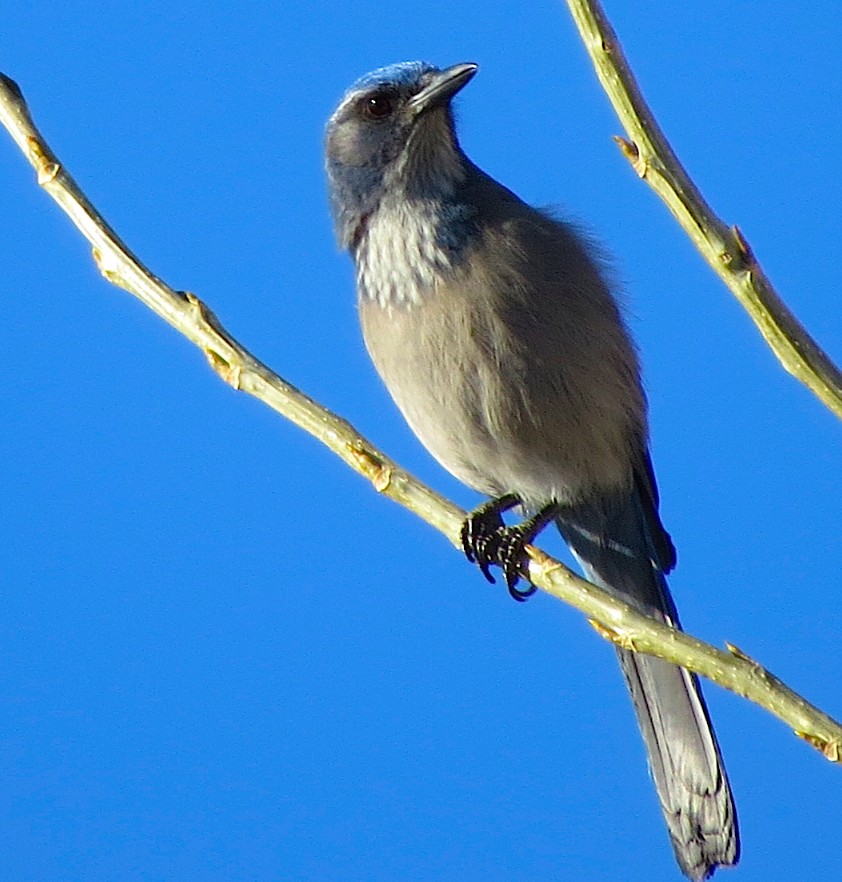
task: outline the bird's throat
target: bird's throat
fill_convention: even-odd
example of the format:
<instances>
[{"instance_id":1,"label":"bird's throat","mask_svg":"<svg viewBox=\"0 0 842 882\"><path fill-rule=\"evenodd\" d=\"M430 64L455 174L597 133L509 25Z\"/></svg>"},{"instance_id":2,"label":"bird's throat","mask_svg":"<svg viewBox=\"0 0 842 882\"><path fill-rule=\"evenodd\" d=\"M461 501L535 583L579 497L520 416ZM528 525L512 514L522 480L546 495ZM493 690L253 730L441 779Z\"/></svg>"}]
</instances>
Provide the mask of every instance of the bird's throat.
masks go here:
<instances>
[{"instance_id":1,"label":"bird's throat","mask_svg":"<svg viewBox=\"0 0 842 882\"><path fill-rule=\"evenodd\" d=\"M448 278L460 260L467 243L463 230L467 219L467 210L456 205L435 200L423 201L402 199L383 203L367 218L363 233L354 252L359 297L377 302L381 307L408 307L419 304L434 293L438 283Z\"/></svg>"}]
</instances>

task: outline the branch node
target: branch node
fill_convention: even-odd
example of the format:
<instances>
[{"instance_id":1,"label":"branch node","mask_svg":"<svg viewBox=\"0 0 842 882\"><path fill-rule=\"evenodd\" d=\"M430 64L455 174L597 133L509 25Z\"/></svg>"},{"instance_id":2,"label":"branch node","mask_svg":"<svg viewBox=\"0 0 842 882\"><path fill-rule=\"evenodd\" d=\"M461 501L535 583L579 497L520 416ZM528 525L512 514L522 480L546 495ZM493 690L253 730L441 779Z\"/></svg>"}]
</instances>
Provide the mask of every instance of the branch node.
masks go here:
<instances>
[{"instance_id":1,"label":"branch node","mask_svg":"<svg viewBox=\"0 0 842 882\"><path fill-rule=\"evenodd\" d=\"M718 251L716 256L718 260L722 265L732 271L739 263L737 256L726 247L724 247Z\"/></svg>"},{"instance_id":2,"label":"branch node","mask_svg":"<svg viewBox=\"0 0 842 882\"><path fill-rule=\"evenodd\" d=\"M229 351L225 356L217 350L206 345L202 345L202 350L206 357L210 366L221 379L237 391L241 389L241 378L244 365L240 357L241 350L234 340L222 327L212 310L192 292L179 290L176 294L186 300L192 310L196 324L206 330L214 338L214 342L219 341L227 345Z\"/></svg>"},{"instance_id":3,"label":"branch node","mask_svg":"<svg viewBox=\"0 0 842 882\"><path fill-rule=\"evenodd\" d=\"M749 665L752 669L752 673L768 681L770 677L769 671L756 660L747 654L735 645L726 641L725 645L728 651L736 658Z\"/></svg>"},{"instance_id":4,"label":"branch node","mask_svg":"<svg viewBox=\"0 0 842 882\"><path fill-rule=\"evenodd\" d=\"M737 658L752 664L756 664L756 662L739 648L735 644L725 641L725 644L727 651Z\"/></svg>"},{"instance_id":5,"label":"branch node","mask_svg":"<svg viewBox=\"0 0 842 882\"><path fill-rule=\"evenodd\" d=\"M625 632L622 632L608 626L603 623L589 617L588 622L600 636L617 646L624 649L632 651L636 651L636 645L633 636Z\"/></svg>"},{"instance_id":6,"label":"branch node","mask_svg":"<svg viewBox=\"0 0 842 882\"><path fill-rule=\"evenodd\" d=\"M186 300L192 309L197 324L214 336L218 338L231 349L233 355L238 356L243 352L242 348L222 325L212 310L191 291L175 291L176 295Z\"/></svg>"},{"instance_id":7,"label":"branch node","mask_svg":"<svg viewBox=\"0 0 842 882\"><path fill-rule=\"evenodd\" d=\"M775 676L759 662L734 645L726 641L725 645L729 652L736 658L748 665L751 670L751 675L754 679L770 685L776 682Z\"/></svg>"},{"instance_id":8,"label":"branch node","mask_svg":"<svg viewBox=\"0 0 842 882\"><path fill-rule=\"evenodd\" d=\"M624 156L632 166L638 176L642 179L646 178L650 165L648 160L643 157L639 147L635 142L618 135L614 135L613 139L620 149Z\"/></svg>"},{"instance_id":9,"label":"branch node","mask_svg":"<svg viewBox=\"0 0 842 882\"><path fill-rule=\"evenodd\" d=\"M191 307L197 322L205 326L216 333L220 333L221 327L218 320L212 310L192 292L188 291L179 292L187 301Z\"/></svg>"},{"instance_id":10,"label":"branch node","mask_svg":"<svg viewBox=\"0 0 842 882\"><path fill-rule=\"evenodd\" d=\"M821 753L829 761L835 763L842 763L842 745L838 739L827 739L817 735L798 730L794 730L796 735L807 742Z\"/></svg>"},{"instance_id":11,"label":"branch node","mask_svg":"<svg viewBox=\"0 0 842 882\"><path fill-rule=\"evenodd\" d=\"M94 246L92 249L92 257L101 275L110 283L122 289L133 293L131 288L120 271L120 262L109 252L104 253Z\"/></svg>"},{"instance_id":12,"label":"branch node","mask_svg":"<svg viewBox=\"0 0 842 882\"><path fill-rule=\"evenodd\" d=\"M203 351L209 364L216 374L225 382L239 392L241 387L242 364L229 362L215 351L205 348Z\"/></svg>"},{"instance_id":13,"label":"branch node","mask_svg":"<svg viewBox=\"0 0 842 882\"><path fill-rule=\"evenodd\" d=\"M559 561L552 557L536 546L532 545L526 545L524 549L530 560L530 573L534 570L536 579L542 581L552 581L554 572L569 572L565 566Z\"/></svg>"},{"instance_id":14,"label":"branch node","mask_svg":"<svg viewBox=\"0 0 842 882\"><path fill-rule=\"evenodd\" d=\"M392 478L392 467L377 456L358 437L348 448L349 453L357 464L360 470L371 482L378 492L384 492L389 488Z\"/></svg>"},{"instance_id":15,"label":"branch node","mask_svg":"<svg viewBox=\"0 0 842 882\"><path fill-rule=\"evenodd\" d=\"M30 135L27 139L30 160L36 169L37 179L39 185L43 187L51 183L58 175L61 170L60 164L44 150L42 143L34 136Z\"/></svg>"},{"instance_id":16,"label":"branch node","mask_svg":"<svg viewBox=\"0 0 842 882\"><path fill-rule=\"evenodd\" d=\"M757 265L757 262L752 249L750 245L737 225L732 225L731 230L738 249L739 256L749 270Z\"/></svg>"}]
</instances>

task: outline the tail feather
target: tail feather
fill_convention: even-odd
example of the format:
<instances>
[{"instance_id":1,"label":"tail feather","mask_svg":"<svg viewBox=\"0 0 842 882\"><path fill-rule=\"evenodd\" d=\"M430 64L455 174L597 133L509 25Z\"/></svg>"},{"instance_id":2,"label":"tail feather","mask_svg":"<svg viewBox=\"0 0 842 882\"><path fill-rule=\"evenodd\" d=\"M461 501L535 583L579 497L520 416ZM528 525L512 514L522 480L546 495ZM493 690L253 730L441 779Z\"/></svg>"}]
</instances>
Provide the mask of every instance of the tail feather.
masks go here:
<instances>
[{"instance_id":1,"label":"tail feather","mask_svg":"<svg viewBox=\"0 0 842 882\"><path fill-rule=\"evenodd\" d=\"M735 807L717 743L696 678L685 670L658 659L623 650L617 650L647 750L650 765L661 805L679 865L689 878L699 880L708 878L717 867L736 864L739 854L739 845Z\"/></svg>"},{"instance_id":2,"label":"tail feather","mask_svg":"<svg viewBox=\"0 0 842 882\"><path fill-rule=\"evenodd\" d=\"M679 865L691 880L706 880L718 866L735 865L739 856L739 841L735 806L718 745L696 677L685 670L656 658L621 649L617 650L646 748L656 789ZM674 556L661 563L656 550L671 546L654 509L644 512L645 503L636 491L569 508L557 519L559 528L589 578L642 611L680 628L675 608L662 572L674 563ZM652 537L653 522L663 535Z\"/></svg>"}]
</instances>

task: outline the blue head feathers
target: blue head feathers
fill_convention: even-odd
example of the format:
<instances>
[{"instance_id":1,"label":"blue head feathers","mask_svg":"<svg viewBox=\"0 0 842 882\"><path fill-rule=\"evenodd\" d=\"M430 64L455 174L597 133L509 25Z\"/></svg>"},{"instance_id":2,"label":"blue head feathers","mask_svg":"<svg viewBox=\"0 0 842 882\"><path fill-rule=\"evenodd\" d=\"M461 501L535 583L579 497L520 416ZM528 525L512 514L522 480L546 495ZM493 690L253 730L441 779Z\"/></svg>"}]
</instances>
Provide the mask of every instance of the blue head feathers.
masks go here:
<instances>
[{"instance_id":1,"label":"blue head feathers","mask_svg":"<svg viewBox=\"0 0 842 882\"><path fill-rule=\"evenodd\" d=\"M460 64L442 70L428 63L415 61L395 64L378 69L358 79L346 93L328 122L326 134L326 162L331 206L339 242L344 247L352 246L365 220L378 206L385 191L406 194L421 182L426 196L433 198L446 190L459 175L464 158L456 140L450 108L451 98L472 78L478 67L473 64Z\"/></svg>"}]
</instances>

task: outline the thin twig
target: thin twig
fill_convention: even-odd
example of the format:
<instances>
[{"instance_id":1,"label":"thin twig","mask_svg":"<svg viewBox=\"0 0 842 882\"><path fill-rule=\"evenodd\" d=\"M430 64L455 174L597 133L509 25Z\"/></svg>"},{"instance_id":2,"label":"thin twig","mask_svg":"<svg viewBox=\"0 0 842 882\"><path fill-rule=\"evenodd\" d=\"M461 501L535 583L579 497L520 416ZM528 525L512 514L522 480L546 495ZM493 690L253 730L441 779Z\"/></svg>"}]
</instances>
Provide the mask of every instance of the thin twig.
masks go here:
<instances>
[{"instance_id":1,"label":"thin twig","mask_svg":"<svg viewBox=\"0 0 842 882\"><path fill-rule=\"evenodd\" d=\"M36 129L18 86L0 73L0 119L37 172L38 182L61 207L93 246L95 260L106 279L137 297L203 351L217 374L234 388L249 393L314 436L385 494L443 533L456 546L461 548L460 531L465 512L411 476L359 434L349 422L333 414L272 372L227 333L212 313L195 295L173 290L144 267L97 212ZM766 708L834 762L842 762L842 726L803 699L754 661L730 646L727 653L646 616L579 577L562 564L535 548L530 548L529 578L535 585L584 612L601 635L622 646L664 658L696 672Z\"/></svg>"},{"instance_id":2,"label":"thin twig","mask_svg":"<svg viewBox=\"0 0 842 882\"><path fill-rule=\"evenodd\" d=\"M566 0L601 83L626 131L628 139L615 139L639 176L658 194L706 260L744 307L783 366L813 392L833 412L842 419L842 372L813 339L782 300L763 271L739 228L725 225L712 210L679 161L645 101L623 53L621 45L598 0Z\"/></svg>"}]
</instances>

